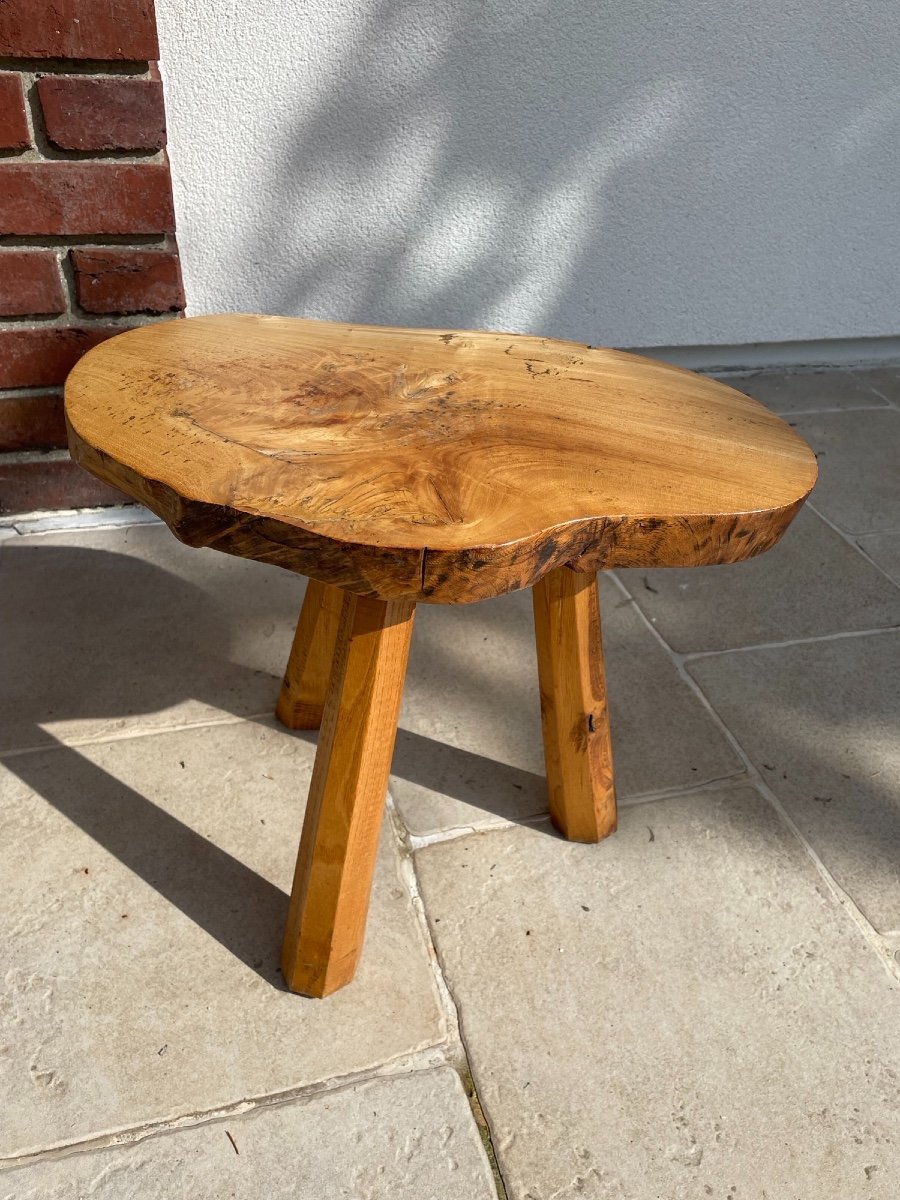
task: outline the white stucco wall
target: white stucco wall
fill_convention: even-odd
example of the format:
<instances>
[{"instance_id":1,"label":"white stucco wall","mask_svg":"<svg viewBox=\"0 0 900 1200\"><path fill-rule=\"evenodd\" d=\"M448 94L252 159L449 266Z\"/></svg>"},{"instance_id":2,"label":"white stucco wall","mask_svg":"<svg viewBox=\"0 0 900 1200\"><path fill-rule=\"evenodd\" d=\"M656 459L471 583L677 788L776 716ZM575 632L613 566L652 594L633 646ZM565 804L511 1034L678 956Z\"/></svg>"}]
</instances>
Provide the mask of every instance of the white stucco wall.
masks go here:
<instances>
[{"instance_id":1,"label":"white stucco wall","mask_svg":"<svg viewBox=\"0 0 900 1200\"><path fill-rule=\"evenodd\" d=\"M891 336L900 333L900 5L897 0L502 0L157 0L180 238L190 310L258 310L400 324L510 328L633 347Z\"/></svg>"}]
</instances>

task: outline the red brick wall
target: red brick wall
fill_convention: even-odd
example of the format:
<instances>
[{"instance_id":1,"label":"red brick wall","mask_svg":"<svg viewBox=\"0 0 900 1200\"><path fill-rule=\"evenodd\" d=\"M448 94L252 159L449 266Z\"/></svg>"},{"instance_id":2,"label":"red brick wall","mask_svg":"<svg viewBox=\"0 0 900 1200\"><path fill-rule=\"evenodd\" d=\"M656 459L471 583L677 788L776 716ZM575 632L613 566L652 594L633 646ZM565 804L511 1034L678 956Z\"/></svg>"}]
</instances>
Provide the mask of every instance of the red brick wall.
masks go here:
<instances>
[{"instance_id":1,"label":"red brick wall","mask_svg":"<svg viewBox=\"0 0 900 1200\"><path fill-rule=\"evenodd\" d=\"M126 327L179 315L184 306L165 140L165 120L153 0L0 0L0 513L120 502L123 498L82 471L67 458L61 387L69 370L85 350Z\"/></svg>"}]
</instances>

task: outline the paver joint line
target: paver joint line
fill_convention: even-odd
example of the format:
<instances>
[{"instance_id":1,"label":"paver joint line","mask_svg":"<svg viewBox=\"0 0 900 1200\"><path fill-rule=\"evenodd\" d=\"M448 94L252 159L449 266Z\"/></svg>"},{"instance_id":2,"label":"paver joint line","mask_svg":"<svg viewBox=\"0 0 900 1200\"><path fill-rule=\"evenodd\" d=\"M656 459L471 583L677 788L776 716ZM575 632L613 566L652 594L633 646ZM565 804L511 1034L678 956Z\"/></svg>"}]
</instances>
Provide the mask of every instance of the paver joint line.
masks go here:
<instances>
[{"instance_id":1,"label":"paver joint line","mask_svg":"<svg viewBox=\"0 0 900 1200\"><path fill-rule=\"evenodd\" d=\"M839 884L815 850L786 811L735 735L718 713L700 686L686 669L685 661L688 656L681 656L674 652L652 623L636 605L647 628L665 649L672 659L679 673L704 706L743 763L748 777L798 840L813 863L839 907L847 914L890 977L900 982L900 964L884 944L883 937L871 924L850 896ZM623 592L629 593L617 575L616 582ZM826 641L832 638L815 638L810 641ZM879 630L874 633L890 633L894 630ZM781 648L780 644L772 648Z\"/></svg>"},{"instance_id":2,"label":"paver joint line","mask_svg":"<svg viewBox=\"0 0 900 1200\"><path fill-rule=\"evenodd\" d=\"M814 644L895 633L900 629L900 623L871 629L844 631L780 641L765 642L716 650L680 653L668 647L675 662L686 663L694 660L771 649L787 648L793 646Z\"/></svg>"},{"instance_id":3,"label":"paver joint line","mask_svg":"<svg viewBox=\"0 0 900 1200\"><path fill-rule=\"evenodd\" d=\"M434 1061L435 1054L441 1053L447 1043L446 1039L409 1056L403 1056L371 1069L294 1088L242 1099L224 1106L180 1115L173 1119L160 1119L82 1139L57 1143L44 1149L0 1157L0 1173L25 1165L83 1154L112 1147L134 1145L150 1138L165 1136L202 1125L219 1123L233 1117L263 1109L293 1104L311 1103L323 1097L349 1090L364 1083L430 1073L444 1066L460 1073L453 1061L442 1056L439 1062Z\"/></svg>"}]
</instances>

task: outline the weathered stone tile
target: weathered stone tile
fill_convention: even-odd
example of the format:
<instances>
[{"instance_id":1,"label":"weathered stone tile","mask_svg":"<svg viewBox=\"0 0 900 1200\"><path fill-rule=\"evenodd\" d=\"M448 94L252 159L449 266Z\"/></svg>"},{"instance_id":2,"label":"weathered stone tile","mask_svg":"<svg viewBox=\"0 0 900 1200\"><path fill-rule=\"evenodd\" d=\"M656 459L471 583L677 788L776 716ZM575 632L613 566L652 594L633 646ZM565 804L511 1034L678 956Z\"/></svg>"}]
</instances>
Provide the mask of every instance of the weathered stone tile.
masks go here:
<instances>
[{"instance_id":1,"label":"weathered stone tile","mask_svg":"<svg viewBox=\"0 0 900 1200\"><path fill-rule=\"evenodd\" d=\"M303 593L303 580L288 572L208 550L191 549L181 545L163 525L17 537L5 543L0 558L0 674L5 682L0 697L0 749L40 744L56 738L90 738L219 718L225 713L247 714L273 710Z\"/></svg>"},{"instance_id":2,"label":"weathered stone tile","mask_svg":"<svg viewBox=\"0 0 900 1200\"><path fill-rule=\"evenodd\" d=\"M572 1196L637 1200L696 1200L701 1197L804 1197L863 1195L893 1200L900 1163L897 1117L899 990L821 880L802 848L755 791L733 787L625 808L618 833L596 847L565 843L543 828L511 827L432 845L416 854L420 882L441 959L457 1004L475 1078L511 1200L544 1200Z\"/></svg>"},{"instance_id":3,"label":"weathered stone tile","mask_svg":"<svg viewBox=\"0 0 900 1200\"><path fill-rule=\"evenodd\" d=\"M729 377L723 381L765 404L776 412L787 414L803 411L838 408L845 409L879 406L885 401L873 392L859 373L846 370L835 369L823 371L768 371L755 374Z\"/></svg>"},{"instance_id":4,"label":"weathered stone tile","mask_svg":"<svg viewBox=\"0 0 900 1200\"><path fill-rule=\"evenodd\" d=\"M865 551L891 579L900 585L900 531L895 533L875 534L858 539L860 545Z\"/></svg>"},{"instance_id":5,"label":"weathered stone tile","mask_svg":"<svg viewBox=\"0 0 900 1200\"><path fill-rule=\"evenodd\" d=\"M148 1139L134 1145L99 1150L13 1169L1 1174L0 1190L7 1200L125 1200L171 1200L172 1196L266 1198L270 1200L322 1200L327 1197L363 1197L367 1200L495 1200L496 1193L474 1120L457 1076L448 1067L436 1070L372 1081L300 1102L281 1104Z\"/></svg>"},{"instance_id":6,"label":"weathered stone tile","mask_svg":"<svg viewBox=\"0 0 900 1200\"><path fill-rule=\"evenodd\" d=\"M900 523L900 412L887 408L882 411L835 413L798 417L795 424L797 430L818 454L819 478L811 500L813 507L842 529L857 535L899 530Z\"/></svg>"},{"instance_id":7,"label":"weathered stone tile","mask_svg":"<svg viewBox=\"0 0 900 1200\"><path fill-rule=\"evenodd\" d=\"M850 894L876 929L900 931L900 632L697 659L688 668L837 881Z\"/></svg>"},{"instance_id":8,"label":"weathered stone tile","mask_svg":"<svg viewBox=\"0 0 900 1200\"><path fill-rule=\"evenodd\" d=\"M426 946L399 871L393 840L386 829L374 890L367 942L357 980L323 1002L286 993L278 972L278 953L314 750L312 743L273 727L241 723L10 756L0 768L0 819L4 828L0 913L4 935L0 1001L0 1154L12 1154L212 1108L367 1069L443 1040L445 1031Z\"/></svg>"},{"instance_id":9,"label":"weathered stone tile","mask_svg":"<svg viewBox=\"0 0 900 1200\"><path fill-rule=\"evenodd\" d=\"M619 577L642 609L670 645L679 652L706 651L900 624L900 592L861 556L851 545L810 510L803 509L776 548L746 563L680 570L671 569L619 571Z\"/></svg>"},{"instance_id":10,"label":"weathered stone tile","mask_svg":"<svg viewBox=\"0 0 900 1200\"><path fill-rule=\"evenodd\" d=\"M530 592L521 592L471 606L420 606L390 789L408 829L418 836L449 828L478 827L535 816L547 809L539 699ZM740 770L739 762L628 601L610 581L602 581L602 619L618 790L621 797L701 783Z\"/></svg>"}]
</instances>

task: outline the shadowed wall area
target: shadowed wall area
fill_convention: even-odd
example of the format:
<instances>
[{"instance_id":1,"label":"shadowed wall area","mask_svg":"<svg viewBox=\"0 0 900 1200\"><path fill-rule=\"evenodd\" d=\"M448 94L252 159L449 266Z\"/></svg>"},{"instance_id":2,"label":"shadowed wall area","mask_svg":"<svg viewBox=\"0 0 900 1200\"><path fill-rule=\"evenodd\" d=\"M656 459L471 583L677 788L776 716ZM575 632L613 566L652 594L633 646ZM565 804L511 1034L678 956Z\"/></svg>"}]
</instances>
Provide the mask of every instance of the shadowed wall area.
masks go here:
<instances>
[{"instance_id":1,"label":"shadowed wall area","mask_svg":"<svg viewBox=\"0 0 900 1200\"><path fill-rule=\"evenodd\" d=\"M399 324L502 327L619 345L687 345L896 335L900 246L895 210L900 161L895 152L898 91L895 58L900 12L889 0L848 8L818 0L672 4L503 2L332 0L318 5L158 0L178 209L191 311L250 310Z\"/></svg>"}]
</instances>

